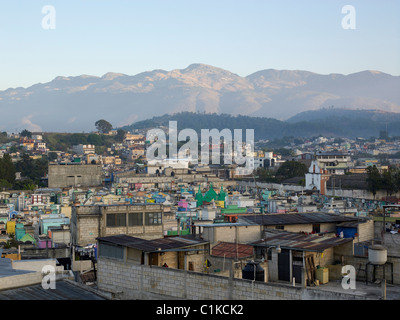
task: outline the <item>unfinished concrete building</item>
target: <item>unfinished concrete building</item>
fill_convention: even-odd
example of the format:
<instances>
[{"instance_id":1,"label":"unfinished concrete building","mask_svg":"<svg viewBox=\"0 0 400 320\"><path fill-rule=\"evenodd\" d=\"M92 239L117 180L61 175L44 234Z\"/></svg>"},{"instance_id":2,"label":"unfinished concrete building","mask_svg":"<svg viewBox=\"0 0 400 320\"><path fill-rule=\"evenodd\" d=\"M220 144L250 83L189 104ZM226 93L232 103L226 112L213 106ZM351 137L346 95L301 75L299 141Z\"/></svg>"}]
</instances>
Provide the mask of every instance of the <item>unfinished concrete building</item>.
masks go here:
<instances>
[{"instance_id":1,"label":"unfinished concrete building","mask_svg":"<svg viewBox=\"0 0 400 320\"><path fill-rule=\"evenodd\" d=\"M91 165L79 164L50 164L48 172L48 184L49 188L56 188L79 187L87 187L100 186L102 183L102 166L90 164Z\"/></svg>"},{"instance_id":2,"label":"unfinished concrete building","mask_svg":"<svg viewBox=\"0 0 400 320\"><path fill-rule=\"evenodd\" d=\"M73 245L78 246L84 246L96 243L98 237L102 237L123 234L145 239L155 239L164 237L163 218L163 206L160 204L149 204L98 205L73 206L71 218L71 240Z\"/></svg>"}]
</instances>

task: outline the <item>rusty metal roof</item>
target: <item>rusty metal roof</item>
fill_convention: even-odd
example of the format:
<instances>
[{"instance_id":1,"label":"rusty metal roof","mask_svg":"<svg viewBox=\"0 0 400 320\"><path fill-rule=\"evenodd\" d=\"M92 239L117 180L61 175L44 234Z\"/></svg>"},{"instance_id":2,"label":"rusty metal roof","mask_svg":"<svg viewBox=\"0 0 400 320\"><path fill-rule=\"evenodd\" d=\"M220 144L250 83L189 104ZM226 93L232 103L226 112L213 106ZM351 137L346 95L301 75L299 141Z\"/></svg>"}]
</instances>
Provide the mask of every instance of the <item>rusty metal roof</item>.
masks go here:
<instances>
[{"instance_id":1,"label":"rusty metal roof","mask_svg":"<svg viewBox=\"0 0 400 320\"><path fill-rule=\"evenodd\" d=\"M212 256L216 256L228 258L244 258L253 256L254 252L254 250L253 246L244 244L225 242L220 242L220 243L213 247L212 250Z\"/></svg>"},{"instance_id":2,"label":"rusty metal roof","mask_svg":"<svg viewBox=\"0 0 400 320\"><path fill-rule=\"evenodd\" d=\"M268 247L280 245L281 249L289 249L303 251L307 251L322 252L327 249L347 243L354 240L351 238L341 238L329 235L304 234L300 233L295 233L280 231L272 230L274 231L267 231L265 238L255 242L250 245L261 247Z\"/></svg>"},{"instance_id":3,"label":"rusty metal roof","mask_svg":"<svg viewBox=\"0 0 400 320\"><path fill-rule=\"evenodd\" d=\"M148 240L121 234L122 235L116 235L97 238L98 241L103 242L107 242L118 245L133 248L147 252L163 251L181 248L185 248L193 246L200 245L208 243L207 241L187 236L169 237L156 239L152 240Z\"/></svg>"}]
</instances>

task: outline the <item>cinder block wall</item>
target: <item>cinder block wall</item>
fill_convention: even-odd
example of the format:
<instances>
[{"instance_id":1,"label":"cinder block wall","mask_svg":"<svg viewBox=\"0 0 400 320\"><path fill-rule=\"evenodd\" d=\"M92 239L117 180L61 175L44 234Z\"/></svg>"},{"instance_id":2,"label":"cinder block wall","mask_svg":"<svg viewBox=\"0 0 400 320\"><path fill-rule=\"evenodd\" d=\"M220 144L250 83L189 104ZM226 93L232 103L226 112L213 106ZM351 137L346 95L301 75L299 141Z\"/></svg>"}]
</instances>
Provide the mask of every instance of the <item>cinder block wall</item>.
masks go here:
<instances>
[{"instance_id":1,"label":"cinder block wall","mask_svg":"<svg viewBox=\"0 0 400 320\"><path fill-rule=\"evenodd\" d=\"M366 270L366 265L368 262L368 257L343 256L343 261L345 265L352 265L356 269L357 275L356 273L357 280L361 280L361 281L365 280L365 272L361 270L365 270ZM400 258L391 256L388 256L387 261L393 263L393 280L394 284L400 284ZM391 269L390 265L385 265L385 273L386 279L389 283L391 280ZM383 267L377 267L375 275L376 279L383 279ZM371 264L368 268L368 277L369 281L372 281L373 275L373 268ZM359 270L361 266L360 272Z\"/></svg>"},{"instance_id":2,"label":"cinder block wall","mask_svg":"<svg viewBox=\"0 0 400 320\"><path fill-rule=\"evenodd\" d=\"M117 299L169 299L202 300L295 300L319 298L324 299L366 299L363 297L342 293L318 292L301 287L283 286L275 283L253 282L249 280L229 278L222 276L165 268L150 266L129 264L115 259L99 258L98 263L98 288L108 292L112 292Z\"/></svg>"}]
</instances>

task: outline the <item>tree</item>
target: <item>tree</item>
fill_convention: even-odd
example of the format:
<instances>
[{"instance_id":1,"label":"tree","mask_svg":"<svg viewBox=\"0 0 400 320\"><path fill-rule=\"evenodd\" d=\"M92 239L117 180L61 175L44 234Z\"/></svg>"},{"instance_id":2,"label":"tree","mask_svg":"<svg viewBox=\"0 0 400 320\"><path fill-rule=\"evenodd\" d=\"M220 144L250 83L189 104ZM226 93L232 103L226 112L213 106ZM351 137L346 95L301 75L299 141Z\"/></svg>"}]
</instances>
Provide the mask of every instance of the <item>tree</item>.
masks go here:
<instances>
[{"instance_id":1,"label":"tree","mask_svg":"<svg viewBox=\"0 0 400 320\"><path fill-rule=\"evenodd\" d=\"M95 124L96 129L101 133L108 133L111 129L112 131L112 124L107 121L103 119L96 121Z\"/></svg>"},{"instance_id":2,"label":"tree","mask_svg":"<svg viewBox=\"0 0 400 320\"><path fill-rule=\"evenodd\" d=\"M67 140L71 145L86 144L87 144L87 136L86 134L78 133L73 133L72 135L67 138Z\"/></svg>"},{"instance_id":3,"label":"tree","mask_svg":"<svg viewBox=\"0 0 400 320\"><path fill-rule=\"evenodd\" d=\"M14 186L6 180L4 179L0 179L0 189L10 189Z\"/></svg>"},{"instance_id":4,"label":"tree","mask_svg":"<svg viewBox=\"0 0 400 320\"><path fill-rule=\"evenodd\" d=\"M54 161L58 159L58 156L56 152L48 152L47 156L49 161Z\"/></svg>"},{"instance_id":5,"label":"tree","mask_svg":"<svg viewBox=\"0 0 400 320\"><path fill-rule=\"evenodd\" d=\"M273 172L264 168L257 168L255 172L255 179L260 182L276 182L275 176L274 176Z\"/></svg>"},{"instance_id":6,"label":"tree","mask_svg":"<svg viewBox=\"0 0 400 320\"><path fill-rule=\"evenodd\" d=\"M381 175L382 183L382 189L386 191L386 195L388 196L391 195L398 190L398 186L396 182L395 174L395 170L392 169L392 168L388 168L390 169L386 171Z\"/></svg>"},{"instance_id":7,"label":"tree","mask_svg":"<svg viewBox=\"0 0 400 320\"><path fill-rule=\"evenodd\" d=\"M9 154L5 154L2 159L1 157L0 160L0 179L12 185L15 181L15 176L16 170L11 158Z\"/></svg>"},{"instance_id":8,"label":"tree","mask_svg":"<svg viewBox=\"0 0 400 320\"><path fill-rule=\"evenodd\" d=\"M48 171L48 160L45 158L33 160L28 154L23 154L21 160L16 163L16 171L21 172L21 176L29 178L34 183L39 184L40 179L46 175Z\"/></svg>"},{"instance_id":9,"label":"tree","mask_svg":"<svg viewBox=\"0 0 400 320\"><path fill-rule=\"evenodd\" d=\"M101 136L97 134L89 134L87 138L88 145L89 144L93 144L91 145L99 146L103 144L103 142Z\"/></svg>"},{"instance_id":10,"label":"tree","mask_svg":"<svg viewBox=\"0 0 400 320\"><path fill-rule=\"evenodd\" d=\"M117 132L116 137L115 135L115 140L118 142L123 142L123 141L125 137L126 131L122 129L118 129Z\"/></svg>"},{"instance_id":11,"label":"tree","mask_svg":"<svg viewBox=\"0 0 400 320\"><path fill-rule=\"evenodd\" d=\"M24 129L20 134L20 136L27 137L27 138L31 138L32 136L32 132L31 132L26 129Z\"/></svg>"},{"instance_id":12,"label":"tree","mask_svg":"<svg viewBox=\"0 0 400 320\"><path fill-rule=\"evenodd\" d=\"M21 172L21 176L24 177L29 177L32 173L34 169L34 165L33 160L28 154L24 153L21 158L21 160L16 163L16 170L19 172Z\"/></svg>"},{"instance_id":13,"label":"tree","mask_svg":"<svg viewBox=\"0 0 400 320\"><path fill-rule=\"evenodd\" d=\"M278 181L282 181L290 178L297 177L303 177L308 171L308 169L306 165L300 162L296 161L286 161L286 162L282 164L279 168L276 173L276 177Z\"/></svg>"},{"instance_id":14,"label":"tree","mask_svg":"<svg viewBox=\"0 0 400 320\"><path fill-rule=\"evenodd\" d=\"M18 242L15 237L15 234L10 234L9 237L10 239L6 241L5 245L4 243L4 248L7 249L14 248L18 248Z\"/></svg>"},{"instance_id":15,"label":"tree","mask_svg":"<svg viewBox=\"0 0 400 320\"><path fill-rule=\"evenodd\" d=\"M376 192L382 188L382 178L380 173L376 166L375 165L367 168L367 185L368 191L372 192L375 198Z\"/></svg>"}]
</instances>

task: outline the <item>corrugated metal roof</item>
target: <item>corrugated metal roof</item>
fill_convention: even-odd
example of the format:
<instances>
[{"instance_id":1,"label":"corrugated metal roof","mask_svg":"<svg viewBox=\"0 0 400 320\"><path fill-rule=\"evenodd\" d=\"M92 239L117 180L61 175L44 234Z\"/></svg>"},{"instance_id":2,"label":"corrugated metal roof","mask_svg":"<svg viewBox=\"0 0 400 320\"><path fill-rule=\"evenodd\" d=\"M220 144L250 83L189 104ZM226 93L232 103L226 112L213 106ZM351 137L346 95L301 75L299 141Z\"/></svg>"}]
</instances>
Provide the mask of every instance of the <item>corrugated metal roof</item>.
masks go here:
<instances>
[{"instance_id":1,"label":"corrugated metal roof","mask_svg":"<svg viewBox=\"0 0 400 320\"><path fill-rule=\"evenodd\" d=\"M34 285L18 288L0 291L0 300L106 300L106 299L80 287L74 285L65 281L56 281L56 289L44 289L41 284Z\"/></svg>"},{"instance_id":2,"label":"corrugated metal roof","mask_svg":"<svg viewBox=\"0 0 400 320\"><path fill-rule=\"evenodd\" d=\"M254 250L253 246L248 245L244 244L225 242L220 242L220 243L213 247L212 250L212 256L215 256L229 258L244 258L252 256L254 254Z\"/></svg>"},{"instance_id":3,"label":"corrugated metal roof","mask_svg":"<svg viewBox=\"0 0 400 320\"><path fill-rule=\"evenodd\" d=\"M337 227L344 227L357 228L360 223L364 223L364 221L347 221L349 222L344 222L337 224Z\"/></svg>"},{"instance_id":4,"label":"corrugated metal roof","mask_svg":"<svg viewBox=\"0 0 400 320\"><path fill-rule=\"evenodd\" d=\"M359 221L360 219L356 217L351 217L334 214L311 212L313 213L293 213L271 214L266 214L248 215L238 216L239 223L241 222L245 223L263 225L274 225L307 224L330 223L338 223L350 221Z\"/></svg>"},{"instance_id":5,"label":"corrugated metal roof","mask_svg":"<svg viewBox=\"0 0 400 320\"><path fill-rule=\"evenodd\" d=\"M262 247L280 246L283 249L290 249L302 251L309 251L322 252L327 249L353 241L353 238L341 238L329 236L323 236L311 234L305 235L307 234L285 232L267 231L265 239L260 240L253 243L251 245Z\"/></svg>"},{"instance_id":6,"label":"corrugated metal roof","mask_svg":"<svg viewBox=\"0 0 400 320\"><path fill-rule=\"evenodd\" d=\"M209 242L199 239L195 239L187 236L171 237L149 240L134 237L126 235L115 235L111 236L96 238L101 242L107 242L119 245L133 248L147 252L151 252L160 251L171 249L184 248L191 246L199 245L204 244Z\"/></svg>"}]
</instances>

